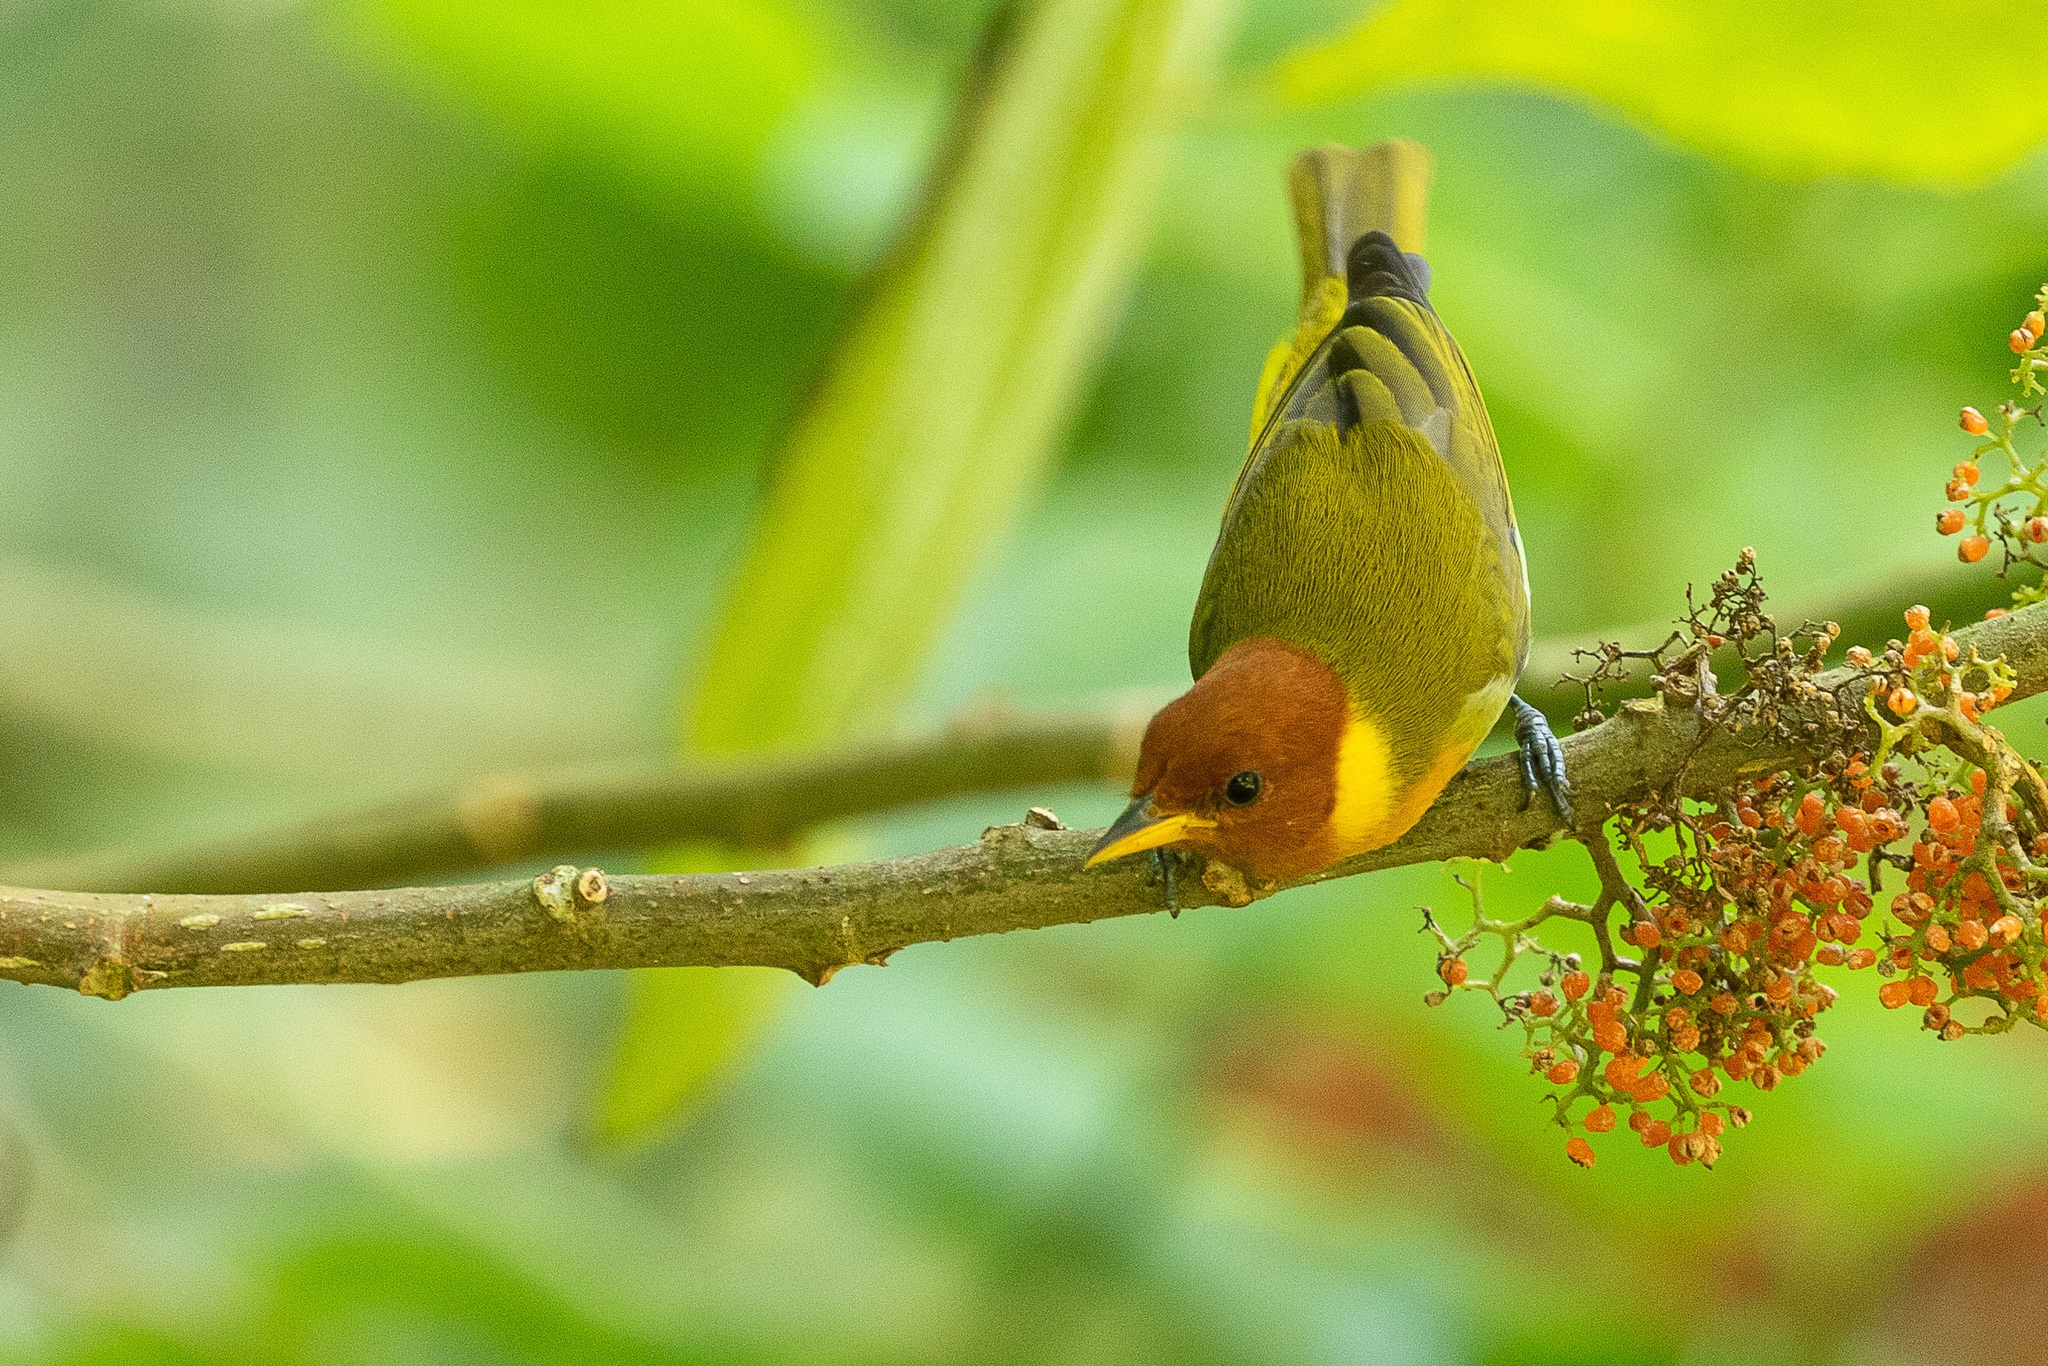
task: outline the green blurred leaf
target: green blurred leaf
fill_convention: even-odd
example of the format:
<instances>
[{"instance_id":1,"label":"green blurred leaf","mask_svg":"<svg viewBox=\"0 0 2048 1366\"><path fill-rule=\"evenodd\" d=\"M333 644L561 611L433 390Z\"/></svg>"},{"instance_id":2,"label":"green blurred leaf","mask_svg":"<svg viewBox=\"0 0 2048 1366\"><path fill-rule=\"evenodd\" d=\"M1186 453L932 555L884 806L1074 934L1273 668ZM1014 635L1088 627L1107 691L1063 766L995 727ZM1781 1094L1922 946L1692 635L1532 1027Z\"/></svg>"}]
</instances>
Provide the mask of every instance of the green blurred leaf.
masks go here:
<instances>
[{"instance_id":1,"label":"green blurred leaf","mask_svg":"<svg viewBox=\"0 0 2048 1366\"><path fill-rule=\"evenodd\" d=\"M887 726L971 577L986 562L1045 470L1130 286L1159 182L1166 137L1211 82L1235 7L1234 0L1046 0L1013 12L963 100L948 155L913 234L872 285L781 453L755 535L711 643L706 670L683 719L686 746L714 752L792 748L841 740ZM759 1027L760 1000L750 995L692 997L700 974L638 993L602 1112L606 1137L626 1140L664 1116Z\"/></svg>"},{"instance_id":2,"label":"green blurred leaf","mask_svg":"<svg viewBox=\"0 0 2048 1366\"><path fill-rule=\"evenodd\" d=\"M1396 86L1498 80L1607 104L1637 124L1754 170L1787 177L1858 175L1955 185L1980 182L2012 166L2048 135L2048 106L2033 95L2039 79L2038 46L2013 7L1984 0L1938 5L1891 0L1850 9L1813 0L1751 0L1705 5L1668 0L1506 0L1477 6L1454 0L1394 0L1342 37L1284 58L1274 73L1284 99L1317 104Z\"/></svg>"},{"instance_id":3,"label":"green blurred leaf","mask_svg":"<svg viewBox=\"0 0 2048 1366\"><path fill-rule=\"evenodd\" d=\"M612 1145L646 1140L679 1118L761 1033L787 996L802 986L793 976L774 968L653 968L633 974L633 995L626 1025L616 1045L611 1082L604 1092L595 1124L596 1138Z\"/></svg>"},{"instance_id":4,"label":"green blurred leaf","mask_svg":"<svg viewBox=\"0 0 2048 1366\"><path fill-rule=\"evenodd\" d=\"M841 739L887 725L970 577L983 564L1040 478L1127 292L1158 185L1166 136L1212 78L1233 0L1046 0L1015 12L1010 32L965 100L951 151L918 230L874 284L780 456L756 535L710 647L707 667L684 725L691 746L721 752L796 747Z\"/></svg>"},{"instance_id":5,"label":"green blurred leaf","mask_svg":"<svg viewBox=\"0 0 2048 1366\"><path fill-rule=\"evenodd\" d=\"M479 103L530 142L546 150L566 150L620 168L642 182L695 197L701 184L747 192L769 137L809 84L819 44L806 15L780 0L620 0L602 5L553 0L360 0L353 17L367 40L428 79Z\"/></svg>"}]
</instances>

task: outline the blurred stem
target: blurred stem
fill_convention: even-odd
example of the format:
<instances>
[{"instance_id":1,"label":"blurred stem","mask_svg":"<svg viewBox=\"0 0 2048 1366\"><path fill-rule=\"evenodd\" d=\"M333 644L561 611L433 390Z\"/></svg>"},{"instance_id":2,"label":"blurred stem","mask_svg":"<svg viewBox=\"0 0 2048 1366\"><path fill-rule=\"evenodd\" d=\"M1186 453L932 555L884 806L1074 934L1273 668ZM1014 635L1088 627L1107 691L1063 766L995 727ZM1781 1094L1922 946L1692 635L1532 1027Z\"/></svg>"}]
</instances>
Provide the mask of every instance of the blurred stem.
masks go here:
<instances>
[{"instance_id":1,"label":"blurred stem","mask_svg":"<svg viewBox=\"0 0 2048 1366\"><path fill-rule=\"evenodd\" d=\"M594 873L465 886L296 896L146 896L38 891L0 891L0 976L115 998L144 987L400 981L543 970L695 965L780 967L821 984L843 965L880 962L908 944L1159 911L1164 903L1147 859L1083 868L1094 833L997 826L975 844L887 861L787 871L604 879ZM1567 763L1588 818L1653 789L1712 796L1745 777L1808 763L1841 742L1830 697L1821 695L1809 720L1732 732L1711 727L1690 707L1634 702L1608 722L1564 740ZM1564 834L1547 802L1524 805L1517 761L1504 756L1466 769L1404 839L1305 879L1317 881L1456 857L1506 858L1519 848ZM2013 665L2018 699L2048 688L2048 605L1958 631L1959 643ZM1241 878L1214 866L1179 881L1180 905L1243 904L1278 887L1246 888ZM1859 675L1841 668L1816 680L1822 692L1861 687Z\"/></svg>"},{"instance_id":2,"label":"blurred stem","mask_svg":"<svg viewBox=\"0 0 2048 1366\"><path fill-rule=\"evenodd\" d=\"M854 748L681 769L637 767L579 776L544 773L502 774L456 789L245 835L157 852L120 847L31 860L0 868L0 885L90 890L232 893L280 889L311 891L411 884L539 859L699 842L756 850L781 848L816 825L947 797L1069 782L1124 782L1134 766L1137 742L1151 710L1167 698L1133 694L1092 713L1057 716L968 716L939 734ZM1520 692L1561 722L1583 705L1582 689L1557 683L1557 673L1574 667L1570 643L1546 639L1535 644ZM1901 577L1836 605L1846 640L1881 646L1915 588ZM1927 598L1937 620L1975 616L2002 597L2003 582L1973 575L1966 585L1941 582ZM1668 630L1669 622L1602 633L1626 642L1652 639ZM1644 691L1641 678L1609 691L1620 697Z\"/></svg>"},{"instance_id":3,"label":"blurred stem","mask_svg":"<svg viewBox=\"0 0 2048 1366\"><path fill-rule=\"evenodd\" d=\"M0 884L87 890L236 893L288 888L296 892L399 885L566 854L638 849L690 841L757 850L783 848L808 828L831 821L950 796L1073 782L1123 782L1132 771L1143 730L1157 699L1132 697L1085 714L1027 716L969 715L937 735L829 752L670 770L637 769L581 776L499 775L451 791L235 838L161 852L112 849L0 867Z\"/></svg>"}]
</instances>

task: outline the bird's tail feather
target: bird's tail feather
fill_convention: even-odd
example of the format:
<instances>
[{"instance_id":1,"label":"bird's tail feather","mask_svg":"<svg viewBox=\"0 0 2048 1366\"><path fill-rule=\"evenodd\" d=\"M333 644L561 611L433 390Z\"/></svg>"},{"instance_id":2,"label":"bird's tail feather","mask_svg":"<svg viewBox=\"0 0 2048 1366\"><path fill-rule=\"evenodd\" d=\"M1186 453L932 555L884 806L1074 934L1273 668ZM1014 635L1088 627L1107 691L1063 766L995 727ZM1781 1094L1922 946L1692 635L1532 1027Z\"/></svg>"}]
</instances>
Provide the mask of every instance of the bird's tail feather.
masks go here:
<instances>
[{"instance_id":1,"label":"bird's tail feather","mask_svg":"<svg viewBox=\"0 0 2048 1366\"><path fill-rule=\"evenodd\" d=\"M1357 239L1375 230L1387 233L1410 260L1422 288L1427 289L1427 268L1421 261L1430 169L1430 156L1420 144L1397 138L1360 150L1330 143L1300 153L1291 165L1290 180L1298 227L1303 269L1303 287L1299 318L1293 333L1279 342L1268 355L1254 403L1250 434L1254 446L1290 385L1339 320L1347 304L1348 256Z\"/></svg>"},{"instance_id":2,"label":"bird's tail feather","mask_svg":"<svg viewBox=\"0 0 2048 1366\"><path fill-rule=\"evenodd\" d=\"M1430 155L1420 144L1404 139L1390 139L1361 150L1330 143L1301 152L1292 163L1290 178L1302 256L1304 313L1316 308L1324 292L1326 279L1344 279L1350 247L1362 236L1375 230L1387 233L1404 254L1419 255L1423 250L1430 171Z\"/></svg>"}]
</instances>

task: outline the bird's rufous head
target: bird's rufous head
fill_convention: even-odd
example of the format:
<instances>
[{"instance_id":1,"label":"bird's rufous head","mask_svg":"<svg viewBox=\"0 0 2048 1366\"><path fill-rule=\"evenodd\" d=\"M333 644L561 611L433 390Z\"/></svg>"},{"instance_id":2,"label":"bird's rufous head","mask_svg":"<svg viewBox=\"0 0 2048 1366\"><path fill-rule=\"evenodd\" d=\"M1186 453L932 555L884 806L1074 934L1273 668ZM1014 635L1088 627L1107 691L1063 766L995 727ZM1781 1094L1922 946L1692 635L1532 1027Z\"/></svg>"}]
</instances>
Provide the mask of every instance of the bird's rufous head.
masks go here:
<instances>
[{"instance_id":1,"label":"bird's rufous head","mask_svg":"<svg viewBox=\"0 0 2048 1366\"><path fill-rule=\"evenodd\" d=\"M1155 848L1176 846L1216 858L1258 881L1284 880L1318 870L1336 859L1330 819L1336 803L1338 760L1350 714L1347 693L1332 670L1305 650L1269 638L1236 643L1187 691L1152 718L1143 740L1130 804L1089 855L1089 865Z\"/></svg>"}]
</instances>

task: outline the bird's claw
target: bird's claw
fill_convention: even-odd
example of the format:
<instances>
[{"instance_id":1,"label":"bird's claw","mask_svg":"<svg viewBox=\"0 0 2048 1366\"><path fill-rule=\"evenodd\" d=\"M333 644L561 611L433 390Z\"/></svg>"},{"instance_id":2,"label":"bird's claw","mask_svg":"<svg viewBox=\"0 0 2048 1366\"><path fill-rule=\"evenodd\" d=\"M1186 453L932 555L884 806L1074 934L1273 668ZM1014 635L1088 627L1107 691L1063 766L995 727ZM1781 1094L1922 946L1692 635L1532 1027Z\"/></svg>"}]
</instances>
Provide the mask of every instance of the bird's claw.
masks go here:
<instances>
[{"instance_id":1,"label":"bird's claw","mask_svg":"<svg viewBox=\"0 0 2048 1366\"><path fill-rule=\"evenodd\" d=\"M1163 883L1166 905L1170 918L1177 920L1180 910L1177 900L1175 880L1175 858L1169 850L1159 846L1151 852L1155 870Z\"/></svg>"},{"instance_id":2,"label":"bird's claw","mask_svg":"<svg viewBox=\"0 0 2048 1366\"><path fill-rule=\"evenodd\" d=\"M1543 714L1518 696L1510 696L1516 717L1515 734L1525 791L1523 809L1527 809L1539 788L1547 792L1558 814L1568 827L1577 823L1569 797L1571 790L1561 747Z\"/></svg>"}]
</instances>

